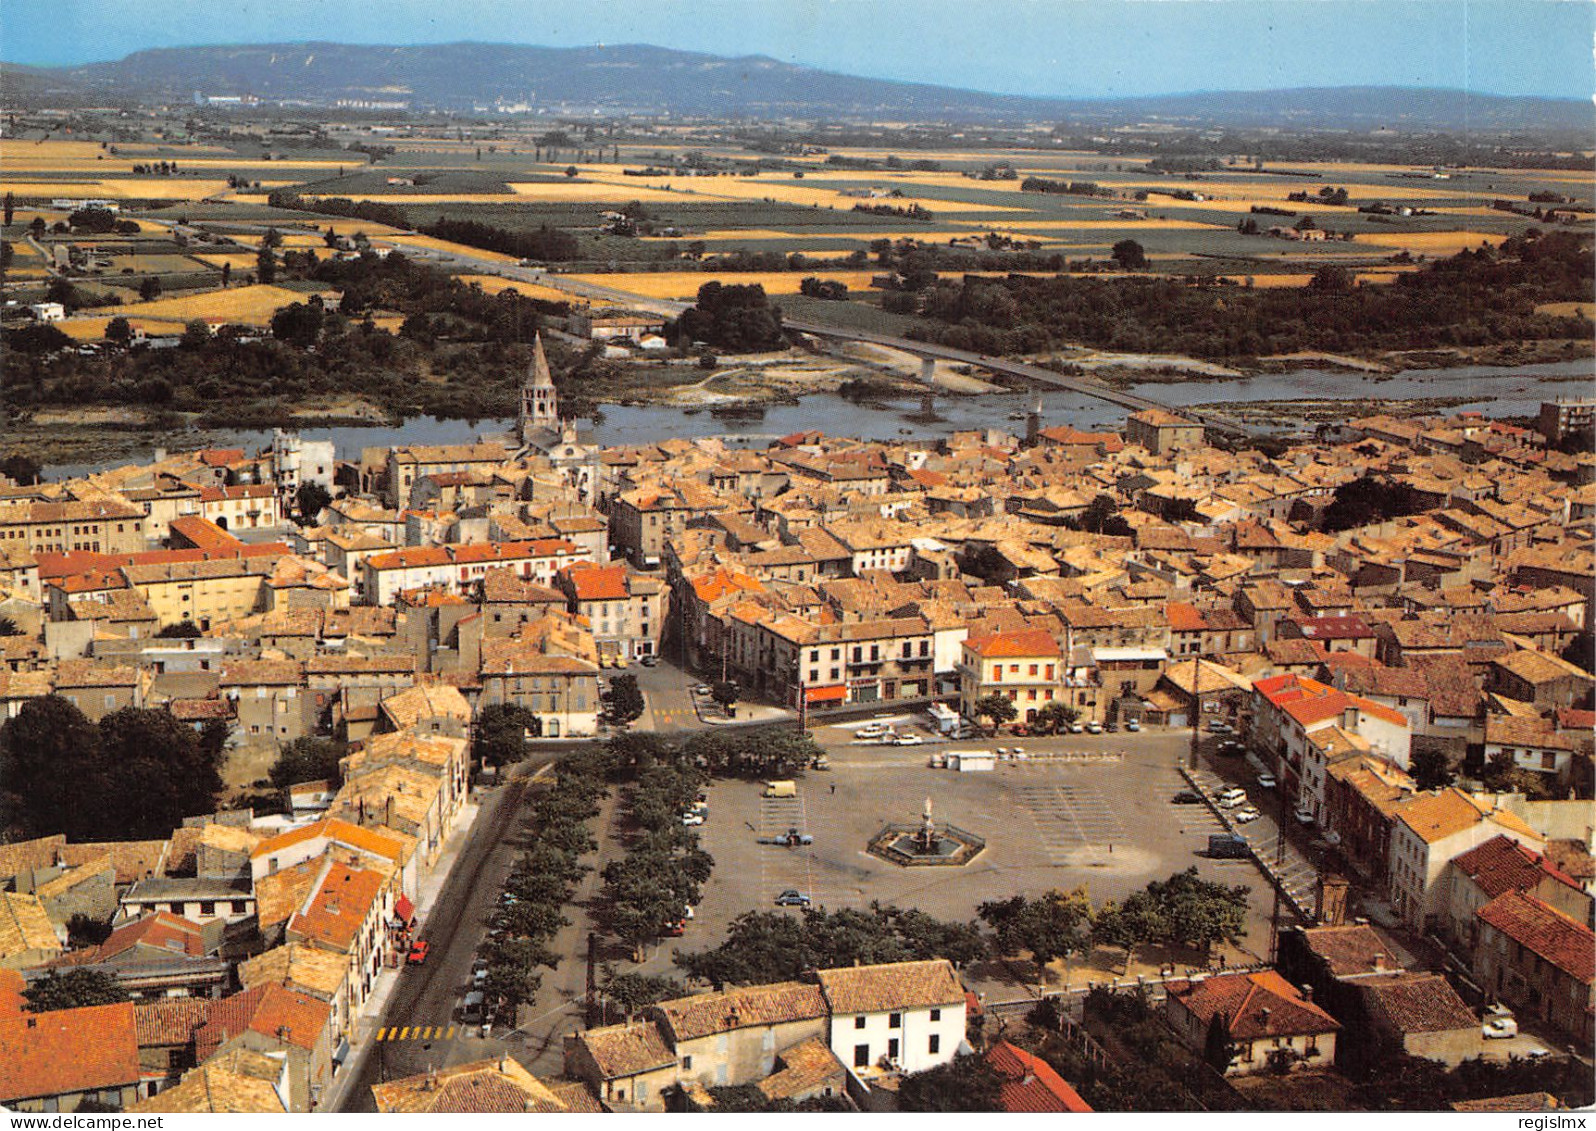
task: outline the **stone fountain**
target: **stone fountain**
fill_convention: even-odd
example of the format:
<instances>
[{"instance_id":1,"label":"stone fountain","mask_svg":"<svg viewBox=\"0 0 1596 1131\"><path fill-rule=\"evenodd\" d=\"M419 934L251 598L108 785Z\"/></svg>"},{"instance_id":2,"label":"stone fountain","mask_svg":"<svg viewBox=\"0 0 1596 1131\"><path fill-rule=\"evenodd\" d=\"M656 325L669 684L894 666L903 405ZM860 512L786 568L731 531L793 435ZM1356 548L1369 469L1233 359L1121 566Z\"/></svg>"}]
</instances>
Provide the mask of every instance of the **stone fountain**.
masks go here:
<instances>
[{"instance_id":1,"label":"stone fountain","mask_svg":"<svg viewBox=\"0 0 1596 1131\"><path fill-rule=\"evenodd\" d=\"M927 797L919 824L887 824L869 841L868 850L873 854L899 866L960 866L969 862L985 848L985 839L944 821L939 827L933 816L933 802Z\"/></svg>"}]
</instances>

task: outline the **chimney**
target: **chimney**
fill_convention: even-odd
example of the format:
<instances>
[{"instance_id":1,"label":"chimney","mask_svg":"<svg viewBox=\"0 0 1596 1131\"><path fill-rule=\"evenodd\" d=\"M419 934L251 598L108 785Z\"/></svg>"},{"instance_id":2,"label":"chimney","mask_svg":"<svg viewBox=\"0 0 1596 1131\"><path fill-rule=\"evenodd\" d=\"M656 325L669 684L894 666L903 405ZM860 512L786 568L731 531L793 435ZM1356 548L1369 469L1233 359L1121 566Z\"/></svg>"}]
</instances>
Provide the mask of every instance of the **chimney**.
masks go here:
<instances>
[{"instance_id":1,"label":"chimney","mask_svg":"<svg viewBox=\"0 0 1596 1131\"><path fill-rule=\"evenodd\" d=\"M1386 969L1386 956L1380 952L1376 952L1371 955L1370 960L1373 971L1378 972L1384 972Z\"/></svg>"},{"instance_id":2,"label":"chimney","mask_svg":"<svg viewBox=\"0 0 1596 1131\"><path fill-rule=\"evenodd\" d=\"M1268 1007L1262 1007L1259 1011L1260 1022L1266 1029L1271 1015L1271 1009Z\"/></svg>"},{"instance_id":3,"label":"chimney","mask_svg":"<svg viewBox=\"0 0 1596 1131\"><path fill-rule=\"evenodd\" d=\"M1304 983L1299 986L1299 991L1303 1000L1309 1003L1313 1001L1314 990L1312 985L1308 983Z\"/></svg>"}]
</instances>

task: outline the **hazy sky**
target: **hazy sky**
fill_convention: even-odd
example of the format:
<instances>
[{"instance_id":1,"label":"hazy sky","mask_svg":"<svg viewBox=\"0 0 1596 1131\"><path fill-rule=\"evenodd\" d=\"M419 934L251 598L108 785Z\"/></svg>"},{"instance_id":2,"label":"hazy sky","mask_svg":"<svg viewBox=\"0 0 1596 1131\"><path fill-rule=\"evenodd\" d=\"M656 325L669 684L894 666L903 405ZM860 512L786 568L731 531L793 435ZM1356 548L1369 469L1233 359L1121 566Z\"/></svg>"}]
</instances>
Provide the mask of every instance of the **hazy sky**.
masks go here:
<instances>
[{"instance_id":1,"label":"hazy sky","mask_svg":"<svg viewBox=\"0 0 1596 1131\"><path fill-rule=\"evenodd\" d=\"M1592 60L1596 7L1590 0L455 0L2 0L0 60L45 65L111 60L142 48L197 44L318 40L398 44L477 40L562 46L641 43L726 55L757 54L849 73L1008 93L1095 96L1300 86L1389 85L1465 88L1488 92L1590 98L1596 87Z\"/></svg>"}]
</instances>

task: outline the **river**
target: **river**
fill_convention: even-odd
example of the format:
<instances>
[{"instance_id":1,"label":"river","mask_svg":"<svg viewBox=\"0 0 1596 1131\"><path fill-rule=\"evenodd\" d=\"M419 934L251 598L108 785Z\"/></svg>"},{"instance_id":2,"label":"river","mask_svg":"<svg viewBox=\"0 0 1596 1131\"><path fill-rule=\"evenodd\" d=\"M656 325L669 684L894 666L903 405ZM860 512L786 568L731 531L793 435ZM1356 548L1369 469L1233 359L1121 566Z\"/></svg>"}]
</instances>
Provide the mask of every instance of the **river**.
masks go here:
<instances>
[{"instance_id":1,"label":"river","mask_svg":"<svg viewBox=\"0 0 1596 1131\"><path fill-rule=\"evenodd\" d=\"M817 393L792 404L769 404L762 419L729 420L701 411L654 405L604 405L601 423L581 422L583 438L604 446L642 445L672 438L719 436L734 444L762 447L773 437L809 430L880 441L947 435L955 431L991 427L1014 430L1022 427L1017 417L1034 401L1035 394L1011 393L938 397L935 408L943 420L926 425L905 419L921 407L913 395L861 406L829 393ZM1307 369L1235 379L1136 384L1131 391L1174 406L1302 399L1403 399L1465 396L1475 398L1453 410L1476 409L1495 416L1534 416L1543 400L1591 394L1596 365L1587 359L1514 368L1478 366L1402 371L1383 378L1333 370ZM406 444L466 443L481 434L507 431L510 422L417 417L400 425L303 428L304 439L333 439L338 459L358 460L362 448ZM1044 424L1067 424L1084 429L1120 429L1126 414L1125 409L1075 393L1042 393ZM270 444L271 430L210 430L195 433L194 444L255 449ZM47 467L51 477L78 475L148 457L147 452L92 464Z\"/></svg>"}]
</instances>

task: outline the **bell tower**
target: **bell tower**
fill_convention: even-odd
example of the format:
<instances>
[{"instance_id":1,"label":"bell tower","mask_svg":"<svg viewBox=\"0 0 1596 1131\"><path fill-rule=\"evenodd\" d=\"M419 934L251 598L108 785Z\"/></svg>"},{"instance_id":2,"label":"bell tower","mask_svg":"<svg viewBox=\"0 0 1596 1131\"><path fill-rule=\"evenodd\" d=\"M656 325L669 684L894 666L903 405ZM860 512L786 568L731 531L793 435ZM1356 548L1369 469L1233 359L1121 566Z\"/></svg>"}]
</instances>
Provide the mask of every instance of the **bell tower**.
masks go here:
<instances>
[{"instance_id":1,"label":"bell tower","mask_svg":"<svg viewBox=\"0 0 1596 1131\"><path fill-rule=\"evenodd\" d=\"M559 429L558 398L539 333L535 339L533 359L522 388L518 425L519 439L524 445L539 431Z\"/></svg>"}]
</instances>

